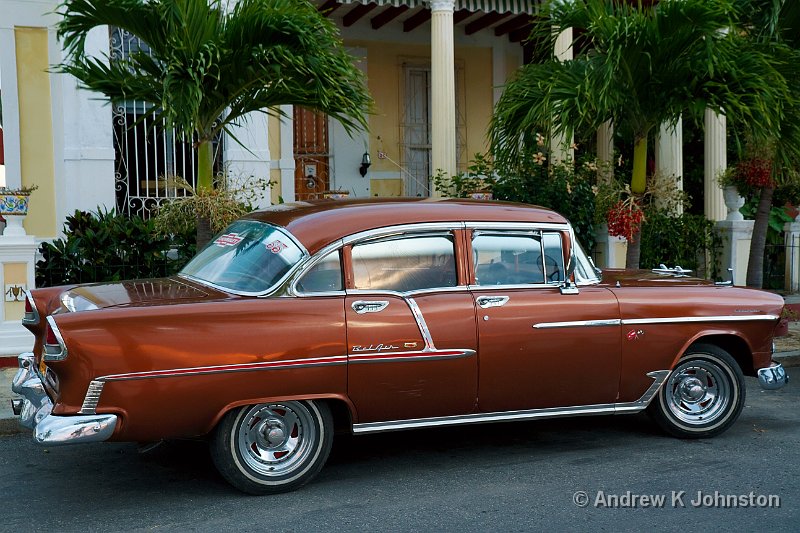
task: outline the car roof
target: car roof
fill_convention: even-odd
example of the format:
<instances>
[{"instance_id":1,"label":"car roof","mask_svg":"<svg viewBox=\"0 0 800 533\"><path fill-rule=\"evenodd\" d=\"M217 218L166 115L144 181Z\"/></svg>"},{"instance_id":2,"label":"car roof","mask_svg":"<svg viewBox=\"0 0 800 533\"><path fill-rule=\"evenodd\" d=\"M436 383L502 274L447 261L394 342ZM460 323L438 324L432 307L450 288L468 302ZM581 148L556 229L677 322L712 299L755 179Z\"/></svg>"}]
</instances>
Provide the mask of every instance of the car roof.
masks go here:
<instances>
[{"instance_id":1,"label":"car roof","mask_svg":"<svg viewBox=\"0 0 800 533\"><path fill-rule=\"evenodd\" d=\"M284 227L302 243L310 253L314 253L329 243L352 234L388 226L429 222L489 222L566 223L567 219L550 209L524 204L484 200L411 198L357 199L316 200L279 204L248 214L245 218L257 220Z\"/></svg>"}]
</instances>

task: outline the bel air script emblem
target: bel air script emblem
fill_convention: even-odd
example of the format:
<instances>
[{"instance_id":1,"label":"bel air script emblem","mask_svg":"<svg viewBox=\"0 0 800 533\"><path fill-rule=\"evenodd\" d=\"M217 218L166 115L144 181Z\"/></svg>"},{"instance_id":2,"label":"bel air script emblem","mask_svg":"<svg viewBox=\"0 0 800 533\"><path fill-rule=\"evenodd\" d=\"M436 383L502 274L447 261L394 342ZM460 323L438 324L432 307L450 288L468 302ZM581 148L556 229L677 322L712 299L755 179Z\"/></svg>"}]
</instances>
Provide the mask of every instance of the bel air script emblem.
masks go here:
<instances>
[{"instance_id":1,"label":"bel air script emblem","mask_svg":"<svg viewBox=\"0 0 800 533\"><path fill-rule=\"evenodd\" d=\"M373 351L377 352L393 350L398 349L398 347L393 345L387 345L380 343L382 344L365 346L357 345L352 347L352 352L364 352Z\"/></svg>"}]
</instances>

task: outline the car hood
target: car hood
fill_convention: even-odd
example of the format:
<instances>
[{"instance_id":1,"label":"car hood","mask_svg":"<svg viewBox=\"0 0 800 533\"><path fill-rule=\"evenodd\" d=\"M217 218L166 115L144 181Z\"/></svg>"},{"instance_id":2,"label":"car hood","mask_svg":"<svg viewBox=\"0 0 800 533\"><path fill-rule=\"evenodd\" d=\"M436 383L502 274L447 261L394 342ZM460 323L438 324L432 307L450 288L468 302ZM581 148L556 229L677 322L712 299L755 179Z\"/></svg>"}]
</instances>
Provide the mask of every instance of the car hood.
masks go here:
<instances>
[{"instance_id":1,"label":"car hood","mask_svg":"<svg viewBox=\"0 0 800 533\"><path fill-rule=\"evenodd\" d=\"M630 287L635 286L644 287L648 286L653 287L680 286L696 286L713 285L713 282L698 278L686 276L678 276L671 274L661 274L648 270L633 270L611 269L604 269L602 272L602 285L614 287L618 285Z\"/></svg>"},{"instance_id":2,"label":"car hood","mask_svg":"<svg viewBox=\"0 0 800 533\"><path fill-rule=\"evenodd\" d=\"M68 311L79 311L104 308L121 307L134 307L208 301L230 298L228 294L198 285L178 277L137 280L81 285L70 288L62 293L60 299L61 306Z\"/></svg>"}]
</instances>

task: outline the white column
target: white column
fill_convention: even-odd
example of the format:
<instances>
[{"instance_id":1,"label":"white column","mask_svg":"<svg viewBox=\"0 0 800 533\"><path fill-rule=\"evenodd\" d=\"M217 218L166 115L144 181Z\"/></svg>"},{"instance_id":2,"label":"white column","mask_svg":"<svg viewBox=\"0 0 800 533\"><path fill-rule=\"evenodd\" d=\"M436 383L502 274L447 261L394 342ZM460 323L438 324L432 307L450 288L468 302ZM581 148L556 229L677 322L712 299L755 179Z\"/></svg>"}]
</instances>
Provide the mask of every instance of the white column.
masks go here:
<instances>
[{"instance_id":1,"label":"white column","mask_svg":"<svg viewBox=\"0 0 800 533\"><path fill-rule=\"evenodd\" d=\"M601 125L597 131L597 158L599 167L598 176L601 180L607 181L614 177L614 146L613 142L614 136L614 131L612 121L608 120Z\"/></svg>"},{"instance_id":2,"label":"white column","mask_svg":"<svg viewBox=\"0 0 800 533\"><path fill-rule=\"evenodd\" d=\"M682 118L679 118L677 123L673 128L664 124L660 126L655 145L655 161L657 173L662 177L674 180L675 187L679 190L683 190L683 157ZM682 213L682 206L678 206L676 214Z\"/></svg>"},{"instance_id":3,"label":"white column","mask_svg":"<svg viewBox=\"0 0 800 533\"><path fill-rule=\"evenodd\" d=\"M707 218L714 221L726 220L727 210L724 202L722 190L719 186L717 176L727 168L726 145L726 117L706 108L704 120L705 125L704 144L704 211Z\"/></svg>"},{"instance_id":4,"label":"white column","mask_svg":"<svg viewBox=\"0 0 800 533\"><path fill-rule=\"evenodd\" d=\"M252 188L257 195L253 200L256 207L265 207L270 205L270 196L269 189L266 185L270 178L270 157L268 141L268 116L263 113L254 112L247 115L240 125L231 127L233 135L245 145L243 146L226 133L225 146L223 153L225 170L230 185L234 190L244 188ZM259 181L263 181L263 186Z\"/></svg>"},{"instance_id":5,"label":"white column","mask_svg":"<svg viewBox=\"0 0 800 533\"><path fill-rule=\"evenodd\" d=\"M574 161L574 151L571 147L573 143L573 137L566 138L562 135L553 135L551 142L551 158L553 162L566 161ZM572 46L573 36L573 32L572 28L567 28L559 34L555 42L554 53L556 59L560 61L564 61L573 59L573 50Z\"/></svg>"},{"instance_id":6,"label":"white column","mask_svg":"<svg viewBox=\"0 0 800 533\"><path fill-rule=\"evenodd\" d=\"M280 107L284 115L280 119L280 154L279 165L281 178L281 196L285 202L291 202L295 201L295 183L294 179L295 168L293 136L293 106L289 105L284 105Z\"/></svg>"},{"instance_id":7,"label":"white column","mask_svg":"<svg viewBox=\"0 0 800 533\"><path fill-rule=\"evenodd\" d=\"M788 292L793 293L800 292L800 215L798 215L793 222L784 224L786 253L785 270L785 288Z\"/></svg>"},{"instance_id":8,"label":"white column","mask_svg":"<svg viewBox=\"0 0 800 533\"><path fill-rule=\"evenodd\" d=\"M448 177L457 173L456 158L455 82L453 19L455 0L431 0L431 68L432 86L431 90L432 128L432 151L431 155L432 165L431 172L435 173L442 169ZM431 191L432 196L438 196L437 191Z\"/></svg>"}]
</instances>

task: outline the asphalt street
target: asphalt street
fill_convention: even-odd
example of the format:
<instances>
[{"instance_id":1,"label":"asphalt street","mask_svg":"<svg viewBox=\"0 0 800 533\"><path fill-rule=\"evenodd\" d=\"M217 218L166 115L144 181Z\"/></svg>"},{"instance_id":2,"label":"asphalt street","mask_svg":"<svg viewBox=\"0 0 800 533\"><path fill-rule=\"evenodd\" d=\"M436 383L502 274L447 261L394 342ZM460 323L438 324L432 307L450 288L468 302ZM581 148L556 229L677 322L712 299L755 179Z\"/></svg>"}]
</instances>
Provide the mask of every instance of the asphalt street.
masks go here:
<instances>
[{"instance_id":1,"label":"asphalt street","mask_svg":"<svg viewBox=\"0 0 800 533\"><path fill-rule=\"evenodd\" d=\"M646 415L582 418L425 430L336 439L331 460L316 480L297 492L274 496L250 497L230 488L215 471L202 442L171 442L148 454L138 454L136 445L108 443L42 449L32 443L29 434L0 435L0 484L6 507L0 529L7 531L491 531L731 531L800 531L800 386L796 381L779 391L765 392L749 377L747 404L737 424L720 438L686 441L663 436Z\"/></svg>"}]
</instances>

